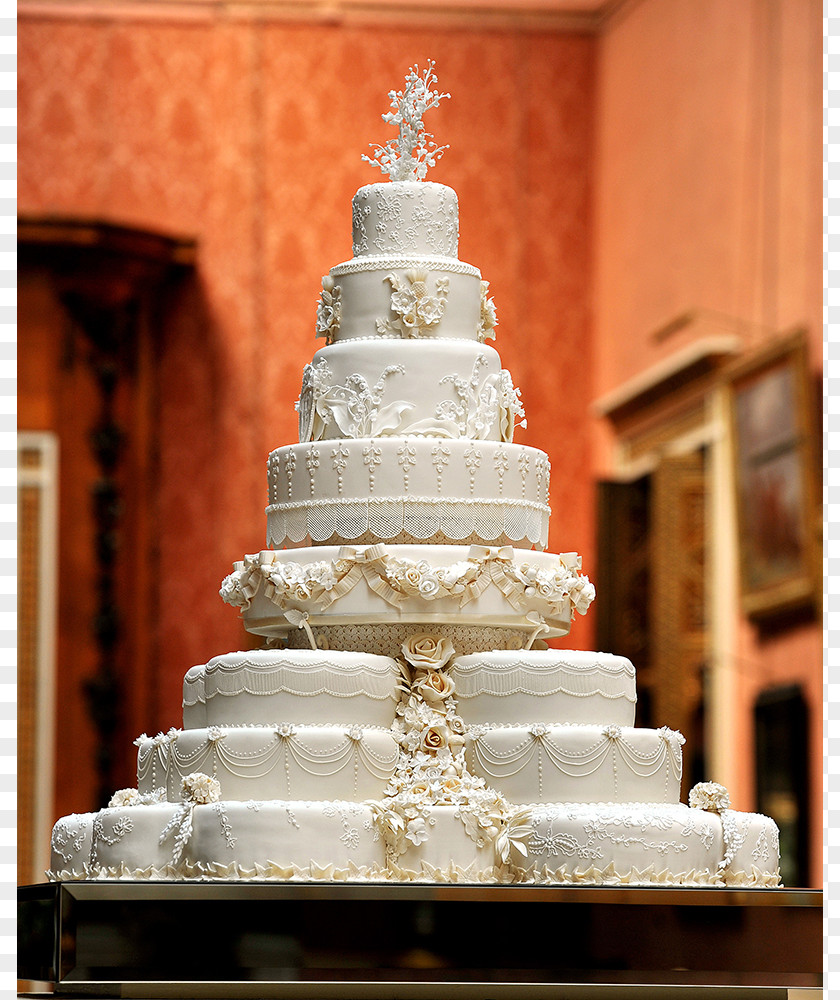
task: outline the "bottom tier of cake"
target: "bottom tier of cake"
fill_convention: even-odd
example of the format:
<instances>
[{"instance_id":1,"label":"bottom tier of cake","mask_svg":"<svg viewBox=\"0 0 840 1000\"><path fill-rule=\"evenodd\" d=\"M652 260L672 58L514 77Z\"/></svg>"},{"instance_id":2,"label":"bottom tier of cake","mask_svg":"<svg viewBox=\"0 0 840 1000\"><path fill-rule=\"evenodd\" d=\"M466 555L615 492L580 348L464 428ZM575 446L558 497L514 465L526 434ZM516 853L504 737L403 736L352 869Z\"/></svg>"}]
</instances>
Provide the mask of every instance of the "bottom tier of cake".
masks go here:
<instances>
[{"instance_id":1,"label":"bottom tier of cake","mask_svg":"<svg viewBox=\"0 0 840 1000\"><path fill-rule=\"evenodd\" d=\"M762 887L779 885L778 829L768 817L728 810L719 813L681 805L544 803L518 810L518 848L503 830L476 830L467 813L454 806L433 806L426 822L401 831L399 854L393 850L393 838L382 837L382 803L265 801L182 804L148 801L146 796L129 804L65 817L54 826L50 879L204 879L386 881L660 885Z\"/></svg>"}]
</instances>

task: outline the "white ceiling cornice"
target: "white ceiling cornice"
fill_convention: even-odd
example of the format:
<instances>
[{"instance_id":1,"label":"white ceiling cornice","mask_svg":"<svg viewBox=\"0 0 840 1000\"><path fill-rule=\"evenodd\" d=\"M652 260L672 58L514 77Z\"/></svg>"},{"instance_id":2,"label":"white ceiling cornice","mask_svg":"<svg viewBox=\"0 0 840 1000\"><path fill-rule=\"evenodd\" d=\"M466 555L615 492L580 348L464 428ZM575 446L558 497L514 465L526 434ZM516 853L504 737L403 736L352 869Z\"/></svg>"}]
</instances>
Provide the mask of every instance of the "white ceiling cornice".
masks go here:
<instances>
[{"instance_id":1,"label":"white ceiling cornice","mask_svg":"<svg viewBox=\"0 0 840 1000\"><path fill-rule=\"evenodd\" d=\"M412 0L411 4L398 0L18 0L18 16L51 18L197 22L217 20L244 21L311 21L317 23L365 25L442 25L492 29L509 27L530 30L593 33L600 31L614 14L630 0Z\"/></svg>"}]
</instances>

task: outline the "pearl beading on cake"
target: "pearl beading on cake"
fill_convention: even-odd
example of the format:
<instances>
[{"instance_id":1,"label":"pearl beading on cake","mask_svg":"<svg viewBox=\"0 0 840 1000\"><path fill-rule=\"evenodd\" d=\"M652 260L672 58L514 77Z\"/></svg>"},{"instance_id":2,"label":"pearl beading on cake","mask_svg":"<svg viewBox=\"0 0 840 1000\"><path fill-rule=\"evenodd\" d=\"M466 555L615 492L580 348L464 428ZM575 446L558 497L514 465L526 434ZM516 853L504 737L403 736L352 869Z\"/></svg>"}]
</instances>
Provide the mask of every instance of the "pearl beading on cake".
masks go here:
<instances>
[{"instance_id":1,"label":"pearl beading on cake","mask_svg":"<svg viewBox=\"0 0 840 1000\"><path fill-rule=\"evenodd\" d=\"M444 256L397 254L376 254L352 259L334 266L330 270L330 276L334 278L383 268L406 269L432 269L439 268L455 274L464 274L481 279L481 271L475 266L451 257Z\"/></svg>"},{"instance_id":2,"label":"pearl beading on cake","mask_svg":"<svg viewBox=\"0 0 840 1000\"><path fill-rule=\"evenodd\" d=\"M643 787L651 802L677 801L682 770L682 735L666 728L654 731L609 725L595 734L592 727L536 723L524 726L489 724L471 726L466 729L466 756L471 770L486 779L513 801L518 801L517 784L509 781L527 770L535 771L539 800L575 802L602 799L607 790L615 802L625 798L623 787L632 776L644 780L633 787ZM602 771L612 771L608 789ZM532 775L528 774L524 788L533 787ZM549 777L543 768L550 765L553 769ZM548 789L543 785L550 778Z\"/></svg>"},{"instance_id":3,"label":"pearl beading on cake","mask_svg":"<svg viewBox=\"0 0 840 1000\"><path fill-rule=\"evenodd\" d=\"M167 800L180 800L181 779L186 775L202 771L220 779L226 799L244 799L236 791L242 781L254 786L248 797L267 798L266 791L275 790L286 798L303 797L292 793L292 781L303 782L312 799L330 798L334 782L343 787L342 772L352 770L354 795L359 793L360 767L367 773L363 795L375 795L393 773L397 758L397 745L389 729L371 726L294 725L285 723L274 726L210 727L206 730L171 731L162 739L139 738L138 743L138 789L148 790L161 784L165 786ZM285 788L278 787L275 771L283 772ZM319 792L319 782L326 782L327 793ZM231 790L224 787L239 778Z\"/></svg>"}]
</instances>

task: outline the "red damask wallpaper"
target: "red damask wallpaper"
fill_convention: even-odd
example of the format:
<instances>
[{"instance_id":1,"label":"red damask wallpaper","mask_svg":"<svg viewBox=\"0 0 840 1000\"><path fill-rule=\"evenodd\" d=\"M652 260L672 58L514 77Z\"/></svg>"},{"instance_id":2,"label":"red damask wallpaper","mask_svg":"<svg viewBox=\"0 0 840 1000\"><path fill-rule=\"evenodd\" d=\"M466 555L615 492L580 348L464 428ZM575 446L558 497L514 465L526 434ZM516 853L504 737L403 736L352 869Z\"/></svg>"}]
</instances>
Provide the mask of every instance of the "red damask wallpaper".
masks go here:
<instances>
[{"instance_id":1,"label":"red damask wallpaper","mask_svg":"<svg viewBox=\"0 0 840 1000\"><path fill-rule=\"evenodd\" d=\"M441 87L453 96L426 121L438 142L452 144L434 171L434 179L456 188L460 199L460 258L478 266L489 281L499 317L496 346L522 392L529 424L517 439L543 448L552 457L552 551L579 550L595 575L590 425L590 190L595 41L592 35L469 28L361 27L269 21L196 12L178 18L171 7L138 19L105 7L88 16L22 10L19 23L19 206L22 214L88 217L197 239L195 278L161 319L155 388L158 557L154 661L140 665L147 707L126 725L126 759L133 758L133 736L179 724L181 680L187 667L250 641L217 591L233 560L264 546L267 453L297 439L296 401L303 367L317 347L313 326L322 273L351 255L351 196L380 175L360 155L391 135L379 118L411 64L435 58ZM59 759L57 813L85 809L78 764ZM62 712L64 733L90 746L83 701L71 695ZM580 618L569 641L583 649L592 646L592 621ZM72 677L85 663L66 646L59 670ZM22 418L28 388L22 378Z\"/></svg>"}]
</instances>

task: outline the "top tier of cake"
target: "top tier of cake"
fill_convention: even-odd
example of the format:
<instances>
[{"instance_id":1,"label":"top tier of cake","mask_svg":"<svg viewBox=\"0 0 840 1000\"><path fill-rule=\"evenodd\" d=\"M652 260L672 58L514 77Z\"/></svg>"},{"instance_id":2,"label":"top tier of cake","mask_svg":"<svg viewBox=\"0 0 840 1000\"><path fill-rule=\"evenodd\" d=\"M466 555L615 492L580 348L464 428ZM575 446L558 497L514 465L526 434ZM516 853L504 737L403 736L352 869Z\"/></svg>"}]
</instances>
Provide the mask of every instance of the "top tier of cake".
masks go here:
<instances>
[{"instance_id":1,"label":"top tier of cake","mask_svg":"<svg viewBox=\"0 0 840 1000\"><path fill-rule=\"evenodd\" d=\"M384 254L408 254L424 256L430 255L458 258L458 203L454 189L437 183L421 181L377 182L359 189L353 199L353 258Z\"/></svg>"},{"instance_id":2,"label":"top tier of cake","mask_svg":"<svg viewBox=\"0 0 840 1000\"><path fill-rule=\"evenodd\" d=\"M455 191L444 185L422 181L381 182L360 188L353 197L353 259L336 264L323 279L316 324L316 335L325 338L328 346L337 341L425 339L483 341L494 338L495 308L478 268L458 260L458 203Z\"/></svg>"}]
</instances>

